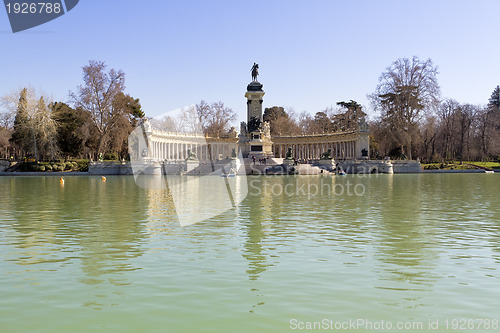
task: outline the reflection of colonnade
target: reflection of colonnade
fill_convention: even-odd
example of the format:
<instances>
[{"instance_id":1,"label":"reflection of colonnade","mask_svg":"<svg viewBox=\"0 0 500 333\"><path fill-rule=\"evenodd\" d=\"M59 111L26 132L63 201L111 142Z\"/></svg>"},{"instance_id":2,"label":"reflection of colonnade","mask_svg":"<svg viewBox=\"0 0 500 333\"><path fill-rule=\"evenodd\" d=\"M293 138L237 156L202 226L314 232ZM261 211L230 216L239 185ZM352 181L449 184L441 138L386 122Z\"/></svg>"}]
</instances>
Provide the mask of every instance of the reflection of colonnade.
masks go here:
<instances>
[{"instance_id":1,"label":"reflection of colonnade","mask_svg":"<svg viewBox=\"0 0 500 333\"><path fill-rule=\"evenodd\" d=\"M336 159L359 159L367 155L369 150L367 133L360 131L345 132L305 135L289 136L276 136L272 138L273 144L273 150L275 157L284 158L289 148L292 148L292 153L295 158L300 159L320 159L323 152L331 151L331 156Z\"/></svg>"},{"instance_id":2,"label":"reflection of colonnade","mask_svg":"<svg viewBox=\"0 0 500 333\"><path fill-rule=\"evenodd\" d=\"M200 160L211 160L224 159L230 157L233 149L237 147L237 137L217 138L206 137L200 134L180 133L166 132L153 130L152 134L149 138L150 142L150 154L151 158L158 160L179 161L184 160L188 157L188 148Z\"/></svg>"}]
</instances>

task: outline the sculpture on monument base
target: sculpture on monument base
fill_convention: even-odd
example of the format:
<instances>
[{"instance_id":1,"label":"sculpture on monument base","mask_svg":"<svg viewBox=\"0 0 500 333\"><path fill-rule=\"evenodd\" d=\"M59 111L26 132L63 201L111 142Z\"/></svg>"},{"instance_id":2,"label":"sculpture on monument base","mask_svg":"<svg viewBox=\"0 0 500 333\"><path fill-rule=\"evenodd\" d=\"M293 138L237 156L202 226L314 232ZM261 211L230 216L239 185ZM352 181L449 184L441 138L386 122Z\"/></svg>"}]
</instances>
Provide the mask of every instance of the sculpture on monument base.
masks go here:
<instances>
[{"instance_id":1,"label":"sculpture on monument base","mask_svg":"<svg viewBox=\"0 0 500 333\"><path fill-rule=\"evenodd\" d=\"M335 168L335 162L333 158L332 157L332 153L331 149L326 150L328 151L322 153L319 161L318 162L318 166L322 169L321 173L323 173L325 169L326 170L330 172L333 172Z\"/></svg>"},{"instance_id":2,"label":"sculpture on monument base","mask_svg":"<svg viewBox=\"0 0 500 333\"><path fill-rule=\"evenodd\" d=\"M331 154L331 149L330 150L329 148L327 152L323 152L321 155L320 159L323 160L330 160L332 159Z\"/></svg>"},{"instance_id":3,"label":"sculpture on monument base","mask_svg":"<svg viewBox=\"0 0 500 333\"><path fill-rule=\"evenodd\" d=\"M263 132L265 137L269 137L269 138L271 137L270 128L270 123L268 121L264 121L263 124Z\"/></svg>"},{"instance_id":4,"label":"sculpture on monument base","mask_svg":"<svg viewBox=\"0 0 500 333\"><path fill-rule=\"evenodd\" d=\"M246 122L241 122L240 125L240 136L246 136L247 134L247 126Z\"/></svg>"},{"instance_id":5,"label":"sculpture on monument base","mask_svg":"<svg viewBox=\"0 0 500 333\"><path fill-rule=\"evenodd\" d=\"M365 119L361 119L358 124L358 127L359 131L364 132L368 132L369 130L369 126L367 122L366 123Z\"/></svg>"},{"instance_id":6,"label":"sculpture on monument base","mask_svg":"<svg viewBox=\"0 0 500 333\"><path fill-rule=\"evenodd\" d=\"M252 81L257 81L258 71L259 67L258 64L254 63L251 70L252 74Z\"/></svg>"},{"instance_id":7,"label":"sculpture on monument base","mask_svg":"<svg viewBox=\"0 0 500 333\"><path fill-rule=\"evenodd\" d=\"M143 131L146 132L150 132L152 131L152 127L150 122L147 118L143 120L141 124L143 128Z\"/></svg>"},{"instance_id":8,"label":"sculpture on monument base","mask_svg":"<svg viewBox=\"0 0 500 333\"><path fill-rule=\"evenodd\" d=\"M188 158L187 156L186 160L189 161L196 161L198 160L196 154L192 152L190 148L188 148L187 151Z\"/></svg>"},{"instance_id":9,"label":"sculpture on monument base","mask_svg":"<svg viewBox=\"0 0 500 333\"><path fill-rule=\"evenodd\" d=\"M249 120L248 127L247 125L248 132L258 131L260 128L262 123L260 119L253 117Z\"/></svg>"}]
</instances>

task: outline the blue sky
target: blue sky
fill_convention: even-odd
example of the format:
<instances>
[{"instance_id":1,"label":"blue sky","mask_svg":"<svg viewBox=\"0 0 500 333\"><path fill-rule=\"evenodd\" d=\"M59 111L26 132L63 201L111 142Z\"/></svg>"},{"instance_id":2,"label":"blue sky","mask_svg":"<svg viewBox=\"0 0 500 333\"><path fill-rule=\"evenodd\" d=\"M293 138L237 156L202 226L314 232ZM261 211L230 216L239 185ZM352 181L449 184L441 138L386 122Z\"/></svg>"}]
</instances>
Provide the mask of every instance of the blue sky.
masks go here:
<instances>
[{"instance_id":1,"label":"blue sky","mask_svg":"<svg viewBox=\"0 0 500 333\"><path fill-rule=\"evenodd\" d=\"M294 108L296 112L306 111L314 113L341 100L355 100L368 107L367 94L374 92L379 76L392 62L401 57L431 58L440 71L438 78L443 96L474 104L485 104L496 85L500 84L500 18L500 0L452 1L355 1L239 1L81 0L74 9L62 17L28 31L12 34L5 10L0 9L0 60L0 96L28 84L51 95L57 100L68 101L68 93L83 81L81 69L90 60L103 60L111 67L123 70L126 74L127 92L140 100L147 115L153 116L204 100L208 102L222 101L237 112L240 120L244 120L246 104L244 96L253 62L260 63L259 81L265 85L264 107L276 105Z\"/></svg>"}]
</instances>

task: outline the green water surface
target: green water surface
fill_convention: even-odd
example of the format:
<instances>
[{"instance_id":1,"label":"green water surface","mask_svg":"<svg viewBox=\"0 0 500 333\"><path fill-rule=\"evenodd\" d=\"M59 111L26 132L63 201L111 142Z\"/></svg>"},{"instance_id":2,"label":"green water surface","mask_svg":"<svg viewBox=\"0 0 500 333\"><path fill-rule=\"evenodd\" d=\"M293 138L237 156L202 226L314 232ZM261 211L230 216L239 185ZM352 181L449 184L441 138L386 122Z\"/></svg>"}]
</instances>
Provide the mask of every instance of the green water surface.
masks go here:
<instances>
[{"instance_id":1,"label":"green water surface","mask_svg":"<svg viewBox=\"0 0 500 333\"><path fill-rule=\"evenodd\" d=\"M250 177L249 195L234 208L203 222L184 227L178 224L172 199L166 190L138 188L131 176L110 176L105 183L98 177L86 176L66 177L64 187L57 177L0 177L0 332L293 332L313 322L345 323L359 320L392 323L393 329L339 328L332 327L313 330L336 332L397 331L396 323L418 323L409 332L499 332L500 311L500 174L422 174L418 175L373 175L365 177L306 176ZM467 320L465 329L452 330L452 320ZM438 322L437 330L428 325Z\"/></svg>"}]
</instances>

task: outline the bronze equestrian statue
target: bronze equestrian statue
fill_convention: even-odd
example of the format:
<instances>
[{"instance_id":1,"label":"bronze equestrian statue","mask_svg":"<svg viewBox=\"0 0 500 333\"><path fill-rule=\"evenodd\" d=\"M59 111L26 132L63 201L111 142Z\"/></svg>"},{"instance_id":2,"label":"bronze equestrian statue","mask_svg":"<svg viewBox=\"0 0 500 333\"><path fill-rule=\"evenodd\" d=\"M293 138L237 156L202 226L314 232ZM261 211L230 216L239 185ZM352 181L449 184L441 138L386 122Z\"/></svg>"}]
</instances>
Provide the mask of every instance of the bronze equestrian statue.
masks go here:
<instances>
[{"instance_id":1,"label":"bronze equestrian statue","mask_svg":"<svg viewBox=\"0 0 500 333\"><path fill-rule=\"evenodd\" d=\"M252 81L257 81L257 76L259 75L258 72L259 67L257 63L254 63L251 70L252 74Z\"/></svg>"}]
</instances>

